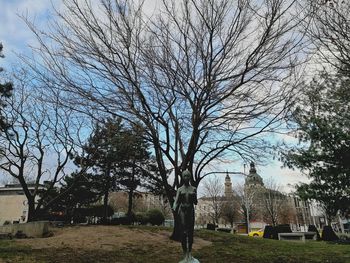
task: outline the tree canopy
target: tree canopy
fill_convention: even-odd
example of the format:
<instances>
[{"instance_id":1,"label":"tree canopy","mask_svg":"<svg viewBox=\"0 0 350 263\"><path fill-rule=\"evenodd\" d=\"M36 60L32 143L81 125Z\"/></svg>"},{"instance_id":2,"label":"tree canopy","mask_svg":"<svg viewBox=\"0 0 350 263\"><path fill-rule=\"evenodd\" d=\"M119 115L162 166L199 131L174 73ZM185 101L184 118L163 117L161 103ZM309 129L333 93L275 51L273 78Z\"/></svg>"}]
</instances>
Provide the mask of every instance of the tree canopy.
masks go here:
<instances>
[{"instance_id":1,"label":"tree canopy","mask_svg":"<svg viewBox=\"0 0 350 263\"><path fill-rule=\"evenodd\" d=\"M76 164L82 164L85 166L91 167L94 172L99 178L104 196L104 204L107 208L109 192L113 190L123 190L129 192L129 205L128 214L131 215L133 197L136 190L140 187L160 193L159 180L157 176L157 167L155 162L148 149L149 147L144 138L144 128L139 125L133 125L127 128L123 123L121 118L109 118L101 122L97 123L95 128L87 142L83 147L83 153L75 157Z\"/></svg>"},{"instance_id":2,"label":"tree canopy","mask_svg":"<svg viewBox=\"0 0 350 263\"><path fill-rule=\"evenodd\" d=\"M81 126L77 123L75 118L71 115L71 111L65 108L59 108L57 104L48 106L40 95L32 91L31 80L24 72L18 72L13 77L16 88L13 92L13 95L6 100L7 106L3 109L2 113L9 125L0 135L0 147L2 150L0 156L0 170L20 183L24 193L28 200L28 221L34 220L38 211L42 209L49 208L51 202L47 199L50 192L61 179L66 175L65 170L66 166L69 161L69 155L74 152L76 139L75 134L79 134ZM45 181L48 182L44 188L42 184ZM40 201L36 198L41 196Z\"/></svg>"},{"instance_id":3,"label":"tree canopy","mask_svg":"<svg viewBox=\"0 0 350 263\"><path fill-rule=\"evenodd\" d=\"M181 183L181 171L188 168L193 174L192 184L197 186L205 175L205 171L211 164L224 158L237 159L256 159L265 155L261 154L267 144L262 135L276 130L280 125L292 99L291 87L287 81L302 57L298 55L303 46L302 35L295 29L299 21L293 14L295 1L284 0L260 1L232 1L228 0L210 1L162 1L155 15L149 17L144 12L144 7L136 1L103 1L97 2L70 0L64 2L64 11L57 10L50 32L43 32L27 20L28 25L38 37L40 45L36 53L38 59L35 63L30 59L24 59L29 65L37 79L42 81L54 94L59 89L60 101L67 106L95 117L102 113L118 116L130 123L141 123L145 128L145 137L152 145L163 186L169 200L173 202L175 190ZM173 180L169 181L169 167L174 172Z\"/></svg>"},{"instance_id":4,"label":"tree canopy","mask_svg":"<svg viewBox=\"0 0 350 263\"><path fill-rule=\"evenodd\" d=\"M290 150L286 156L286 164L291 167L295 167L299 168L307 173L312 181L308 184L299 184L298 189L299 195L304 199L312 199L321 203L329 219L335 216L339 210L345 214L349 213L350 205L350 133L350 76L341 72L334 75L324 73L305 87L306 91L299 106L295 110L293 117L299 131L298 135L301 143L301 147Z\"/></svg>"},{"instance_id":5,"label":"tree canopy","mask_svg":"<svg viewBox=\"0 0 350 263\"><path fill-rule=\"evenodd\" d=\"M3 115L3 109L6 105L6 98L10 97L13 89L13 86L11 82L0 82L0 130L6 129L8 125L6 118ZM2 43L0 43L0 58L3 58L4 56L2 53L3 47ZM0 67L0 74L3 70L4 69Z\"/></svg>"}]
</instances>

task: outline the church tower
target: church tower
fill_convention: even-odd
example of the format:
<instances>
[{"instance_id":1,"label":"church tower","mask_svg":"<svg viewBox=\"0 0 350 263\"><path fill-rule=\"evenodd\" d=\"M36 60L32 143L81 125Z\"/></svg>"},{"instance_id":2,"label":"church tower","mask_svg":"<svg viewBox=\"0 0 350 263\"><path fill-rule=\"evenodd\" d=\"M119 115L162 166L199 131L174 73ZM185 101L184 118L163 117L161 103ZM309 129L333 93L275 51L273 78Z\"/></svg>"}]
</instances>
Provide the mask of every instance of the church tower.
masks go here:
<instances>
[{"instance_id":1,"label":"church tower","mask_svg":"<svg viewBox=\"0 0 350 263\"><path fill-rule=\"evenodd\" d=\"M227 198L232 196L233 194L232 183L229 175L227 171L227 173L225 179L225 197Z\"/></svg>"},{"instance_id":2,"label":"church tower","mask_svg":"<svg viewBox=\"0 0 350 263\"><path fill-rule=\"evenodd\" d=\"M262 177L258 174L257 173L257 169L256 171L255 164L252 162L251 161L249 173L246 177L245 182L245 186L259 186L263 187L264 185Z\"/></svg>"}]
</instances>

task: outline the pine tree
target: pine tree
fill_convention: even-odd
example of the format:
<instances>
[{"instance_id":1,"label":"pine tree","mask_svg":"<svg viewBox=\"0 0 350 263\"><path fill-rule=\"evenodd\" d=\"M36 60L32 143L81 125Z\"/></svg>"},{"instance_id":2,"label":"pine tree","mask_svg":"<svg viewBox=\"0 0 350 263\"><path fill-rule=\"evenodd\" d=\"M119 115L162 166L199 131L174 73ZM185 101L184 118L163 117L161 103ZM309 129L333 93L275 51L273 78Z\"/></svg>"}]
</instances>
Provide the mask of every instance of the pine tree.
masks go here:
<instances>
[{"instance_id":1,"label":"pine tree","mask_svg":"<svg viewBox=\"0 0 350 263\"><path fill-rule=\"evenodd\" d=\"M92 207L101 197L102 190L102 185L99 177L94 174L90 173L75 172L70 175L64 177L60 187L54 187L51 191L46 198L51 201L55 200L50 207L49 212L53 213L63 212L65 216L67 221L71 222L71 220L75 217L75 213L76 209L87 208ZM42 211L44 215L48 212L47 211Z\"/></svg>"},{"instance_id":2,"label":"pine tree","mask_svg":"<svg viewBox=\"0 0 350 263\"><path fill-rule=\"evenodd\" d=\"M125 189L128 193L128 209L127 214L130 218L132 215L133 199L135 190L140 186L153 192L161 192L162 190L157 173L157 166L155 161L148 150L149 145L144 138L144 130L142 126L138 125L133 125L129 131L125 133L123 138L124 142L124 150L123 148L124 160L120 164L120 169L117 181L121 187Z\"/></svg>"},{"instance_id":3,"label":"pine tree","mask_svg":"<svg viewBox=\"0 0 350 263\"><path fill-rule=\"evenodd\" d=\"M102 184L103 197L103 201L106 212L104 218L106 222L109 194L111 190L126 190L129 195L128 215L132 216L132 203L135 190L140 186L156 191L157 176L155 176L156 170L156 166L148 150L148 146L146 142L143 138L143 134L144 130L141 126L137 125L128 128L124 127L120 119L107 119L101 124L97 125L87 144L83 147L84 155L75 158L76 163L84 162L85 165L92 167Z\"/></svg>"},{"instance_id":4,"label":"pine tree","mask_svg":"<svg viewBox=\"0 0 350 263\"><path fill-rule=\"evenodd\" d=\"M122 161L123 155L121 151L123 147L121 137L123 136L122 131L123 127L120 119L108 119L99 124L97 124L87 143L83 147L83 152L82 156L75 156L75 164L83 164L88 167L92 167L95 175L99 177L102 188L101 188L103 199L103 204L105 211L103 218L104 223L107 219L109 192L117 188L116 181L116 173L118 170L119 163Z\"/></svg>"}]
</instances>

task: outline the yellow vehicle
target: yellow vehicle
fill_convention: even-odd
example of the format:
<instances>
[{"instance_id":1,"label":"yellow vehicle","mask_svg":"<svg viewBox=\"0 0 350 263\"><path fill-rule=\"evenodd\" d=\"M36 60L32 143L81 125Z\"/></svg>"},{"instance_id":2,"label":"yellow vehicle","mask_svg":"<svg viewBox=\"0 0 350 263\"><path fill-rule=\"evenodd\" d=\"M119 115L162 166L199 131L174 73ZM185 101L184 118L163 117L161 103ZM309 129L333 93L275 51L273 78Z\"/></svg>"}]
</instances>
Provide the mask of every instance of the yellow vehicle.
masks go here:
<instances>
[{"instance_id":1,"label":"yellow vehicle","mask_svg":"<svg viewBox=\"0 0 350 263\"><path fill-rule=\"evenodd\" d=\"M253 237L263 237L264 231L264 229L258 229L260 230L250 231L248 235L248 236Z\"/></svg>"}]
</instances>

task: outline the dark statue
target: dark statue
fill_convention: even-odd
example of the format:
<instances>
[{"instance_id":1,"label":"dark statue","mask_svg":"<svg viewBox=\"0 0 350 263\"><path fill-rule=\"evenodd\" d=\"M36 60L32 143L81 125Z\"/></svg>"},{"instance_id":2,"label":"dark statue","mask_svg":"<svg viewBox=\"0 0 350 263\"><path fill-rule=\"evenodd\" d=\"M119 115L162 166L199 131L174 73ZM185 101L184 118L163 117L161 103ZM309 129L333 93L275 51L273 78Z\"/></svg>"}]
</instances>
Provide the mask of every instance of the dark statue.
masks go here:
<instances>
[{"instance_id":1,"label":"dark statue","mask_svg":"<svg viewBox=\"0 0 350 263\"><path fill-rule=\"evenodd\" d=\"M194 207L197 203L197 195L196 188L190 185L191 173L186 169L182 174L182 180L184 184L179 188L177 190L176 198L173 206L173 210L178 214L180 224L181 242L184 255L184 259L179 263L199 263L199 261L191 256L192 245L193 243L194 224L195 220Z\"/></svg>"}]
</instances>

